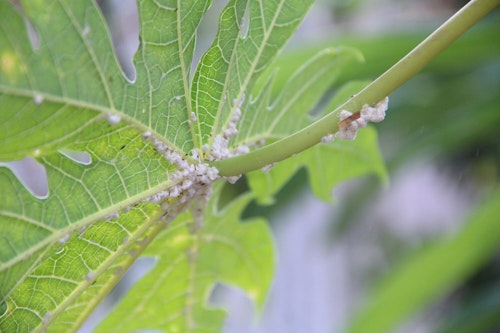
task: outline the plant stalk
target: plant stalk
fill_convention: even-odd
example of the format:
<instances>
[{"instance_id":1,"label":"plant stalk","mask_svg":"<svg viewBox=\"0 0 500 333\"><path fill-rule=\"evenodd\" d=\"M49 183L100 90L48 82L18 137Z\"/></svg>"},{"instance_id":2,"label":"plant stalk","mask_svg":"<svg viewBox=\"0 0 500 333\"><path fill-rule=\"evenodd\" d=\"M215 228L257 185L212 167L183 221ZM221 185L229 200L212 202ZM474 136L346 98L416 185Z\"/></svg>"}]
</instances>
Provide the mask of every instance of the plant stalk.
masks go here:
<instances>
[{"instance_id":1,"label":"plant stalk","mask_svg":"<svg viewBox=\"0 0 500 333\"><path fill-rule=\"evenodd\" d=\"M393 66L362 90L332 112L299 131L280 140L246 154L210 163L219 170L221 176L233 176L262 168L267 165L278 162L302 151L320 142L324 136L338 131L338 115L342 109L355 113L365 104L373 105L401 86L423 69L426 65L475 24L500 4L500 0L472 0L456 13L423 41Z\"/></svg>"}]
</instances>

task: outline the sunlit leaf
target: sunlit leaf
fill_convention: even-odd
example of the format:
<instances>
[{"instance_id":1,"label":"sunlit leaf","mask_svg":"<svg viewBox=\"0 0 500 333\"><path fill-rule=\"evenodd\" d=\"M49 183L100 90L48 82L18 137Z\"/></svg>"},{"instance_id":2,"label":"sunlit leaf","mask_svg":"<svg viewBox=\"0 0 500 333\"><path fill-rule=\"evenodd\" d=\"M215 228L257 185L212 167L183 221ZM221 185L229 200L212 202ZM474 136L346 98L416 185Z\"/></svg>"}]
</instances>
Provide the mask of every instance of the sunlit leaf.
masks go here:
<instances>
[{"instance_id":1,"label":"sunlit leaf","mask_svg":"<svg viewBox=\"0 0 500 333\"><path fill-rule=\"evenodd\" d=\"M252 198L252 194L246 194L236 199L220 210L217 206L219 193L212 197L204 216L195 216L201 212L187 212L180 216L145 252L145 256L152 256L157 259L156 266L138 283L132 289L111 315L99 328L98 332L108 332L113 330L121 332L132 332L142 329L160 330L166 332L220 332L224 311L207 307L207 299L216 281L234 285L244 289L258 306L262 306L273 275L274 259L273 244L267 224L261 218L241 222L239 216ZM221 190L219 185L215 191Z\"/></svg>"},{"instance_id":2,"label":"sunlit leaf","mask_svg":"<svg viewBox=\"0 0 500 333\"><path fill-rule=\"evenodd\" d=\"M261 306L271 278L273 253L268 231L262 221L246 224L237 223L241 211L255 195L247 194L221 209L217 208L217 197L213 198L205 217L187 212L175 219L178 214L203 203L216 174L205 162L239 152L264 140L269 142L295 131L308 122L309 114L335 79L345 61L357 57L356 52L346 49L330 49L321 53L299 70L274 103L268 99L272 78L262 78L268 84L261 90L254 90L256 82L301 22L313 0L230 1L222 13L217 38L191 76L197 29L210 5L211 0L139 0L140 44L134 57L135 77L133 83L124 76L116 59L105 22L95 2L60 0L23 1L24 3L0 1L0 199L0 331L74 332L132 263L163 228L167 228L146 253L159 258L155 271L174 282L169 289L156 289L175 298L165 309L157 305L161 300L151 297L151 307L144 311L133 306L126 299L121 311L137 313L136 327L173 328L159 319L177 315L172 325L187 330L220 327L222 312L205 310L208 291L218 281L239 285ZM34 190L15 169L27 159L46 169L32 177L44 177L45 190ZM381 171L373 149L374 133L367 139L357 141L369 149L355 148L364 162L376 162L375 169ZM323 146L309 153L321 155L320 160L339 151ZM341 161L330 156L330 164L359 163L349 155L340 155ZM334 178L316 163L308 166L321 177ZM359 175L354 164L343 177ZM193 229L193 219L206 223ZM158 322L149 324L152 315ZM322 187L320 196L328 196Z\"/></svg>"}]
</instances>

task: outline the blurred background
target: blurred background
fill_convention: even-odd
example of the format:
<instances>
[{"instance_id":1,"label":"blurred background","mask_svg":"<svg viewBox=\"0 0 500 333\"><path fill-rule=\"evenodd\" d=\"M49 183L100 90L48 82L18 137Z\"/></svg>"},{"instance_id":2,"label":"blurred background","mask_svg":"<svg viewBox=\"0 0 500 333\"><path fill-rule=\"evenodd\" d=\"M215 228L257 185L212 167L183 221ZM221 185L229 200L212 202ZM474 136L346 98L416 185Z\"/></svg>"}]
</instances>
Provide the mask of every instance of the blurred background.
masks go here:
<instances>
[{"instance_id":1,"label":"blurred background","mask_svg":"<svg viewBox=\"0 0 500 333\"><path fill-rule=\"evenodd\" d=\"M499 184L500 145L500 12L498 8L444 52L421 73L391 95L387 117L384 122L376 125L381 150L387 164L390 180L387 185L369 175L343 184L334 189L334 203L321 202L312 195L307 184L307 174L302 171L278 195L275 205L264 207L254 204L245 212L249 216L267 216L275 235L278 261L275 280L263 312L259 314L249 299L238 289L221 285L216 288L212 302L229 310L224 332L231 333L304 332L319 333L343 332L356 314L371 300L387 279L398 274L398 269L406 262L418 259L430 245L448 241L462 230L472 210L490 197ZM343 45L357 48L364 54L365 62L345 69L334 89L351 80L373 80L409 51L461 7L467 1L437 0L406 1L398 0L317 0L297 33L274 65L280 68L276 81L276 92L301 64L320 50L332 46ZM468 326L475 327L470 332L500 332L500 245L496 253L483 263L470 262L471 274L433 296L433 301L415 309L409 318L403 318L395 332L456 332ZM111 28L115 47L125 73L133 80L134 71L131 59L137 47L137 16L135 0L100 0L100 4ZM80 332L88 332L125 290L152 266L152 261L142 260L137 263ZM209 46L215 36L218 14L227 1L215 0L203 24L197 47L198 58ZM402 293L385 311L397 311ZM416 280L429 278L427 273L411 277ZM438 276L445 267L431 267ZM245 181L236 185L245 189Z\"/></svg>"}]
</instances>

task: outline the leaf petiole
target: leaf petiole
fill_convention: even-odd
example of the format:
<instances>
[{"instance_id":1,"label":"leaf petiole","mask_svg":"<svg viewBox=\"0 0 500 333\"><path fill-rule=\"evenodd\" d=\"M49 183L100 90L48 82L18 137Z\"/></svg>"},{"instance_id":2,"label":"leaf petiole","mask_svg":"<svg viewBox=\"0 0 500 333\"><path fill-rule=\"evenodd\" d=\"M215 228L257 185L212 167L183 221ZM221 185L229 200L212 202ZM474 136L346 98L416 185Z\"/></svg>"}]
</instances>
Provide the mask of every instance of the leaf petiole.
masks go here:
<instances>
[{"instance_id":1,"label":"leaf petiole","mask_svg":"<svg viewBox=\"0 0 500 333\"><path fill-rule=\"evenodd\" d=\"M278 162L302 151L320 142L323 137L338 131L339 114L342 109L355 113L365 104L373 105L397 89L423 69L426 65L475 24L500 4L500 0L472 0L444 23L398 62L357 94L333 111L305 128L280 140L246 154L222 160L214 161L209 164L217 168L221 176L233 176L262 168L270 164Z\"/></svg>"}]
</instances>

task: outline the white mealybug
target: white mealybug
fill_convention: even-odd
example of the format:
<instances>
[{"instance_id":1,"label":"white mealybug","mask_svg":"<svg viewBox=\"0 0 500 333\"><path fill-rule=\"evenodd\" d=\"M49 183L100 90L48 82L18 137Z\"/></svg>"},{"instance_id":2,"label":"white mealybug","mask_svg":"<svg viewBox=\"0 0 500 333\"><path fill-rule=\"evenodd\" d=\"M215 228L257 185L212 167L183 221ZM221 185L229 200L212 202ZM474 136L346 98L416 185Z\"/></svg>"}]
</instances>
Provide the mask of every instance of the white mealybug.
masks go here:
<instances>
[{"instance_id":1,"label":"white mealybug","mask_svg":"<svg viewBox=\"0 0 500 333\"><path fill-rule=\"evenodd\" d=\"M270 164L269 164L265 166L261 169L262 171L267 173L268 172L276 165L276 163L272 163Z\"/></svg>"},{"instance_id":2,"label":"white mealybug","mask_svg":"<svg viewBox=\"0 0 500 333\"><path fill-rule=\"evenodd\" d=\"M327 135L322 137L321 142L324 143L329 143L334 141L334 136L335 138L334 134L329 134Z\"/></svg>"},{"instance_id":3,"label":"white mealybug","mask_svg":"<svg viewBox=\"0 0 500 333\"><path fill-rule=\"evenodd\" d=\"M58 243L63 244L64 244L68 241L70 237L70 233L67 233L58 240Z\"/></svg>"},{"instance_id":4,"label":"white mealybug","mask_svg":"<svg viewBox=\"0 0 500 333\"><path fill-rule=\"evenodd\" d=\"M89 26L87 25L85 25L82 31L82 36L85 37L89 34L91 30Z\"/></svg>"},{"instance_id":5,"label":"white mealybug","mask_svg":"<svg viewBox=\"0 0 500 333\"><path fill-rule=\"evenodd\" d=\"M237 155L241 155L246 154L250 152L250 148L246 145L239 145L241 146L237 146L234 152L236 156Z\"/></svg>"},{"instance_id":6,"label":"white mealybug","mask_svg":"<svg viewBox=\"0 0 500 333\"><path fill-rule=\"evenodd\" d=\"M357 133L358 128L366 126L368 122L378 122L382 121L385 117L385 113L388 107L388 97L385 97L384 99L376 104L375 107L372 107L367 104L363 105L360 111L354 113L354 114L345 110L342 110L339 117L340 120L338 124L339 130L335 136L339 138L344 139L351 140L355 138Z\"/></svg>"},{"instance_id":7,"label":"white mealybug","mask_svg":"<svg viewBox=\"0 0 500 333\"><path fill-rule=\"evenodd\" d=\"M89 273L83 277L83 279L90 282L91 281L92 281L95 275L96 274L92 271L89 271Z\"/></svg>"},{"instance_id":8,"label":"white mealybug","mask_svg":"<svg viewBox=\"0 0 500 333\"><path fill-rule=\"evenodd\" d=\"M368 121L365 118L361 117L355 120L355 121L358 127L358 128L362 128L367 126Z\"/></svg>"},{"instance_id":9,"label":"white mealybug","mask_svg":"<svg viewBox=\"0 0 500 333\"><path fill-rule=\"evenodd\" d=\"M191 150L191 156L195 161L200 162L201 160L198 149L195 148Z\"/></svg>"},{"instance_id":10,"label":"white mealybug","mask_svg":"<svg viewBox=\"0 0 500 333\"><path fill-rule=\"evenodd\" d=\"M368 121L373 122L379 122L385 119L385 113L388 107L388 97L385 97L384 99L376 104L375 107L370 107L370 106L366 104L362 106L361 113L362 117Z\"/></svg>"},{"instance_id":11,"label":"white mealybug","mask_svg":"<svg viewBox=\"0 0 500 333\"><path fill-rule=\"evenodd\" d=\"M352 114L350 111L342 110L340 114L339 131L335 135L335 137L346 140L351 140L355 139L358 129L358 125L356 121L359 117L359 112Z\"/></svg>"},{"instance_id":12,"label":"white mealybug","mask_svg":"<svg viewBox=\"0 0 500 333\"><path fill-rule=\"evenodd\" d=\"M221 178L218 169L202 162L204 158L211 160L218 160L250 152L250 147L241 144L229 150L229 142L238 132L237 125L241 116L240 107L244 100L244 96L239 100L235 102L233 112L223 127L221 133L214 136L211 145L205 144L198 148L194 148L187 154L165 142L156 138L148 132L143 133L143 137L152 143L155 148L171 165L175 166L175 170L169 174L169 185L163 190L142 201L160 205L165 211L160 220L166 223L174 219L177 215L188 207L190 202L195 198L206 202L211 194L211 186L214 181ZM236 182L241 176L221 177L230 182ZM189 113L189 121L193 122L197 121L196 113Z\"/></svg>"},{"instance_id":13,"label":"white mealybug","mask_svg":"<svg viewBox=\"0 0 500 333\"><path fill-rule=\"evenodd\" d=\"M121 120L121 116L117 114L107 113L106 114L106 118L111 125L115 125L118 124Z\"/></svg>"},{"instance_id":14,"label":"white mealybug","mask_svg":"<svg viewBox=\"0 0 500 333\"><path fill-rule=\"evenodd\" d=\"M33 98L34 103L37 105L38 105L42 104L44 100L44 96L41 94L35 94Z\"/></svg>"},{"instance_id":15,"label":"white mealybug","mask_svg":"<svg viewBox=\"0 0 500 333\"><path fill-rule=\"evenodd\" d=\"M106 221L108 221L113 219L117 219L119 218L119 213L117 211L112 213L106 217Z\"/></svg>"},{"instance_id":16,"label":"white mealybug","mask_svg":"<svg viewBox=\"0 0 500 333\"><path fill-rule=\"evenodd\" d=\"M173 185L169 190L169 197L172 198L176 198L180 196L181 192L181 190L179 186L177 185Z\"/></svg>"}]
</instances>

